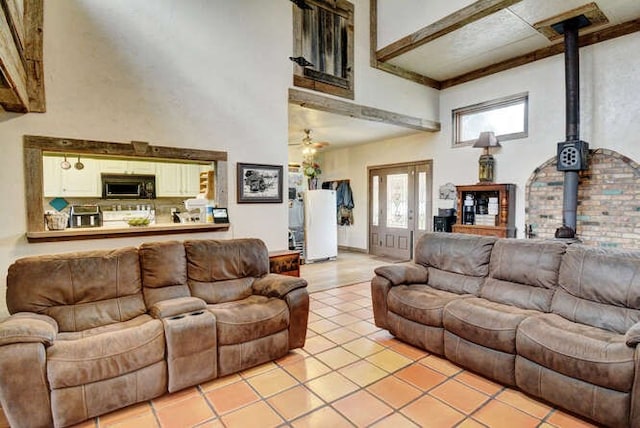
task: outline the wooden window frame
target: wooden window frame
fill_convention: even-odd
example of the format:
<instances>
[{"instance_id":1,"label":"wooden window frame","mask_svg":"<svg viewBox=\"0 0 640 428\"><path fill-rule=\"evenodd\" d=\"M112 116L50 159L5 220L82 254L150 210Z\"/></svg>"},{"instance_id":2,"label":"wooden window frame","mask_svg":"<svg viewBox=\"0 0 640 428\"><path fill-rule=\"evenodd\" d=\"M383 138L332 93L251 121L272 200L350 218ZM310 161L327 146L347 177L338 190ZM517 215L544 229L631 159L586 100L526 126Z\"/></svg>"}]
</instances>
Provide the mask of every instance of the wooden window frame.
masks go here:
<instances>
[{"instance_id":1,"label":"wooden window frame","mask_svg":"<svg viewBox=\"0 0 640 428\"><path fill-rule=\"evenodd\" d=\"M452 144L453 147L462 147L472 145L476 140L459 141L459 137L462 133L462 117L467 115L472 114L490 111L509 106L524 103L524 122L523 120L524 131L507 134L500 134L496 135L500 141L504 141L528 137L528 117L529 107L528 109L529 99L528 92L525 92L496 99L464 107L452 110L452 123L453 121Z\"/></svg>"},{"instance_id":2,"label":"wooden window frame","mask_svg":"<svg viewBox=\"0 0 640 428\"><path fill-rule=\"evenodd\" d=\"M300 87L350 99L354 99L354 5L346 0L304 0L309 6L322 8L347 19L346 38L347 53L346 64L346 78L336 76L315 69L311 67L304 67L294 62L293 67L293 82L294 86ZM293 4L293 29L294 35L293 57L303 57L303 19L304 9Z\"/></svg>"}]
</instances>

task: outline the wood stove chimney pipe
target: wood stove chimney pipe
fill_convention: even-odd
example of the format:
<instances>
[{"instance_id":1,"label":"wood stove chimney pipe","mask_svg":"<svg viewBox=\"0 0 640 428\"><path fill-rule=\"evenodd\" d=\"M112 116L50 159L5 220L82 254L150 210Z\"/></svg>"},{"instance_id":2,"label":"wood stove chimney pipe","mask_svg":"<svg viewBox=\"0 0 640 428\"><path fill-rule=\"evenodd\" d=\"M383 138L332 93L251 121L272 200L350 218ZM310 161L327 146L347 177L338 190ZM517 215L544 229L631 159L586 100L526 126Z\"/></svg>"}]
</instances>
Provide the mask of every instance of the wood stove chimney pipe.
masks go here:
<instances>
[{"instance_id":1,"label":"wood stove chimney pipe","mask_svg":"<svg viewBox=\"0 0 640 428\"><path fill-rule=\"evenodd\" d=\"M579 148L580 153L588 149L588 144L581 141L579 133L580 123L580 95L578 29L590 24L583 14L569 19L557 25L556 30L564 34L565 78L566 141L560 144L574 145ZM556 237L574 239L577 225L577 208L578 198L579 170L587 168L583 162L575 162L576 168L564 168L563 207L563 225L556 230Z\"/></svg>"}]
</instances>

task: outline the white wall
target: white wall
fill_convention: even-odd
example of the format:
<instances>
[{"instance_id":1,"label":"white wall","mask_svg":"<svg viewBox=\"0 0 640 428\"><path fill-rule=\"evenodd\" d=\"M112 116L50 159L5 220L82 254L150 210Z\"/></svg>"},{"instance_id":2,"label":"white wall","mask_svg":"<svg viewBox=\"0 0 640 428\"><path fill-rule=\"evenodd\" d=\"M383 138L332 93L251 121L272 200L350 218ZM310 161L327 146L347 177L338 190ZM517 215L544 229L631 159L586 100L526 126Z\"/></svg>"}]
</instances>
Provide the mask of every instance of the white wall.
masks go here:
<instances>
[{"instance_id":1,"label":"white wall","mask_svg":"<svg viewBox=\"0 0 640 428\"><path fill-rule=\"evenodd\" d=\"M324 153L324 180L340 178L350 172L355 202L355 226L340 229L338 245L367 249L367 166L379 165L433 158L433 194L437 196L439 186L449 181L459 185L477 183L477 162L481 151L470 147L451 149L452 131L451 110L484 101L522 92L529 92L529 138L504 142L503 147L494 153L497 164L496 181L502 183L513 183L517 185L516 208L516 225L519 237L523 237L526 182L536 167L556 155L557 142L565 140L564 79L564 59L562 54L441 91L440 103L441 133L425 134L370 144ZM637 89L640 85L640 74L634 71L640 68L640 57L628 54L640 50L640 34L637 33L581 49L581 138L590 143L590 148L609 148L640 162L640 121L634 119L640 107ZM434 215L438 211L434 203Z\"/></svg>"},{"instance_id":2,"label":"white wall","mask_svg":"<svg viewBox=\"0 0 640 428\"><path fill-rule=\"evenodd\" d=\"M44 3L44 61L47 113L16 114L0 112L0 142L3 154L0 158L0 192L3 204L0 216L0 295L4 295L4 280L9 264L18 257L36 254L137 245L141 242L166 239L248 237L263 238L270 249L284 249L287 245L287 204L236 205L235 168L237 161L287 165L287 93L291 80L292 18L291 3L286 1L170 0L68 0ZM232 225L230 232L46 243L27 243L22 137L26 134L80 138L118 142L147 141L154 145L229 151L229 208ZM0 318L7 313L0 299Z\"/></svg>"},{"instance_id":3,"label":"white wall","mask_svg":"<svg viewBox=\"0 0 640 428\"><path fill-rule=\"evenodd\" d=\"M351 0L355 7L355 77L355 103L435 121L439 121L439 91L410 81L371 67L370 62L370 17L369 12L370 0Z\"/></svg>"}]
</instances>

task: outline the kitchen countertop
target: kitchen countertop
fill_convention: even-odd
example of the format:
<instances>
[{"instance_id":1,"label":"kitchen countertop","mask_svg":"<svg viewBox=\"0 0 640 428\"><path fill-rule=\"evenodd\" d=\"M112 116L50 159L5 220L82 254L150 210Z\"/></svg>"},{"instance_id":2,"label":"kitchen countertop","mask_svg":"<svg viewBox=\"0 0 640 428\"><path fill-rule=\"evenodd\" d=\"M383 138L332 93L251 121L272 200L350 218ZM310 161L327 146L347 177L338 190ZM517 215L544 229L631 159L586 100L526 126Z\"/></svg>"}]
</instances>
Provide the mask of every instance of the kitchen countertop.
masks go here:
<instances>
[{"instance_id":1,"label":"kitchen countertop","mask_svg":"<svg viewBox=\"0 0 640 428\"><path fill-rule=\"evenodd\" d=\"M131 227L98 227L76 228L69 228L62 230L54 230L31 232L26 233L28 242L40 242L61 241L91 239L101 239L119 237L172 234L205 232L210 231L225 231L229 229L230 223L194 223L188 224L162 223L147 226Z\"/></svg>"}]
</instances>

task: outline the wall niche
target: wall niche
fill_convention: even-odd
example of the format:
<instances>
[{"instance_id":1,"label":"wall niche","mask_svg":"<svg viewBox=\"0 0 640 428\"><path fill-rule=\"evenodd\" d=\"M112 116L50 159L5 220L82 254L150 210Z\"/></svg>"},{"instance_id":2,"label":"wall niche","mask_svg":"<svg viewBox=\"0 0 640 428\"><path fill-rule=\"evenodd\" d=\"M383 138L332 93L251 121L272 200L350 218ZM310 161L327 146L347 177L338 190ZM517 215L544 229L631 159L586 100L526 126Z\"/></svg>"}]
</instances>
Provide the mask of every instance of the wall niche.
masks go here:
<instances>
[{"instance_id":1,"label":"wall niche","mask_svg":"<svg viewBox=\"0 0 640 428\"><path fill-rule=\"evenodd\" d=\"M577 236L584 244L603 247L614 247L628 249L640 249L640 201L640 165L628 158L612 150L599 148L589 152L589 169L580 173L577 214ZM557 170L555 156L538 167L530 177L526 186L526 198L525 223L530 226L535 237L548 239L554 238L555 230L562 225L563 172Z\"/></svg>"}]
</instances>

